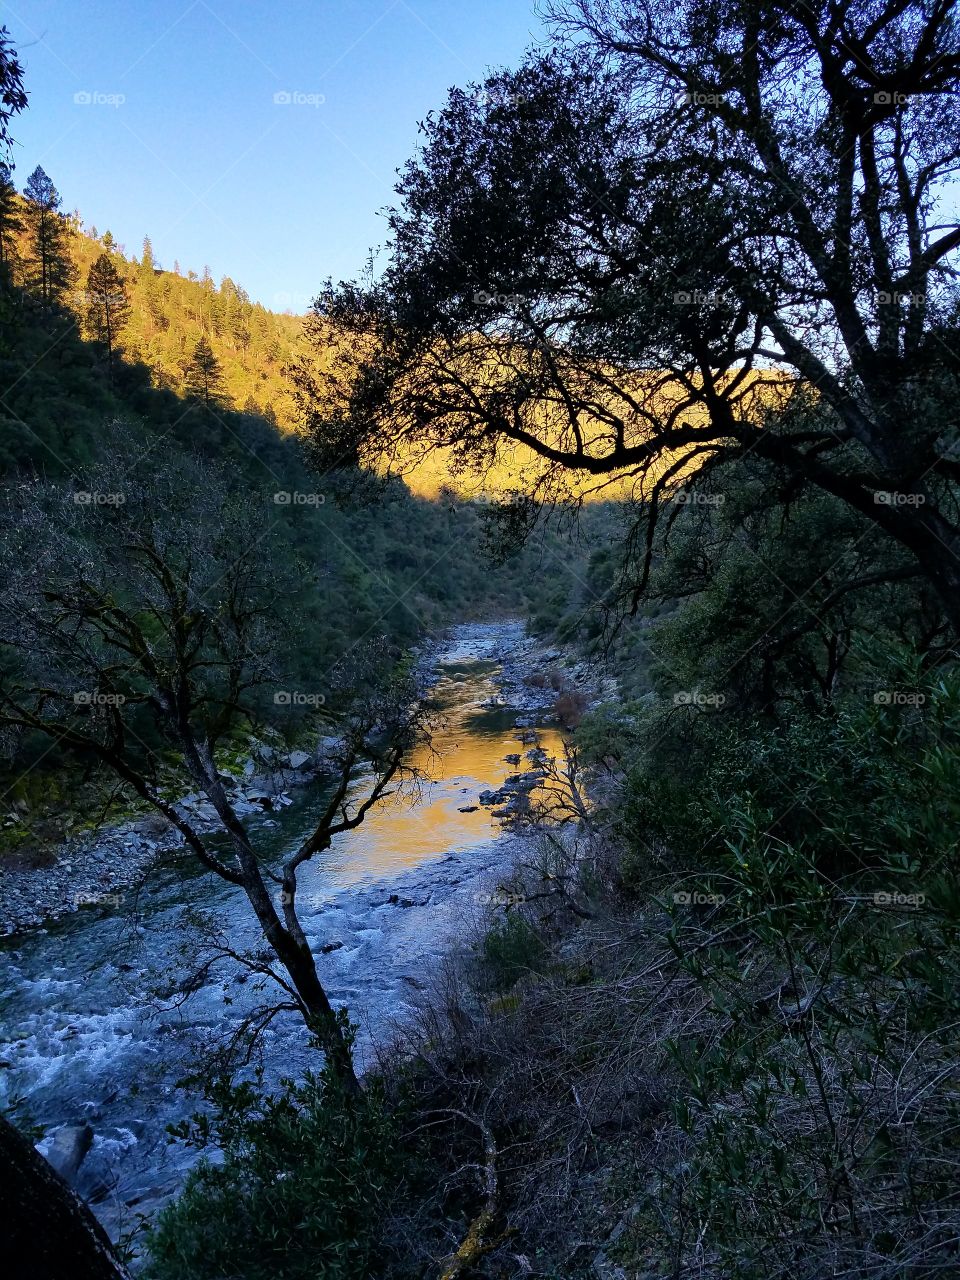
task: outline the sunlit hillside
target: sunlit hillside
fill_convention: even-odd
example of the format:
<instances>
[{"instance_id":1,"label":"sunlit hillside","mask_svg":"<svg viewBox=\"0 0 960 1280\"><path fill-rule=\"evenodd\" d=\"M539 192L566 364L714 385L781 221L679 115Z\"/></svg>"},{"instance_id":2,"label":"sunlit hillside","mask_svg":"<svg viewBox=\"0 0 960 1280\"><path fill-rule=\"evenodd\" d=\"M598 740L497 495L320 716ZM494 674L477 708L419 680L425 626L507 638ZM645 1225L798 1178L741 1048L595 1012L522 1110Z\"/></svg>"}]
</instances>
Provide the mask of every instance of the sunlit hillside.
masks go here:
<instances>
[{"instance_id":1,"label":"sunlit hillside","mask_svg":"<svg viewBox=\"0 0 960 1280\"><path fill-rule=\"evenodd\" d=\"M448 385L452 401L461 387L474 388L479 402L509 405L516 430L569 459L580 455L592 461L633 450L675 428L707 426L710 417L701 389L703 377L661 370L633 370L591 363L557 345L548 355L504 337L479 331L458 337L424 354L394 394L396 403L417 404L422 393L427 406L436 387ZM401 413L382 423L360 451L361 464L401 476L414 492L431 498L447 488L468 497L487 499L518 492L584 502L648 498L657 482L670 471L670 488L679 488L710 455L705 449L656 449L649 463L600 472L561 463L499 433L495 449L488 446L482 425L466 407L453 435L463 431L460 443L442 443L426 409L422 421L417 412ZM344 413L361 348L345 346L321 320L310 318L306 323L304 350L310 352L312 391L334 420ZM755 426L763 425L771 412L783 409L797 383L782 371L771 367L733 370L713 378L739 419Z\"/></svg>"},{"instance_id":2,"label":"sunlit hillside","mask_svg":"<svg viewBox=\"0 0 960 1280\"><path fill-rule=\"evenodd\" d=\"M62 298L82 323L87 303L87 282L92 264L105 252L124 281L130 308L120 339L125 358L140 361L150 369L154 385L182 394L186 389L188 367L201 336L207 339L219 364L226 401L230 408L259 414L288 430L295 422L295 408L284 372L292 357L303 325L300 316L276 313L251 300L241 285L226 276L217 284L206 267L200 275L175 263L159 263L146 237L139 257L128 254L109 232L85 226L76 213L66 220L70 232L66 244L76 272L71 287ZM25 276L29 249L24 233L15 244L14 279Z\"/></svg>"}]
</instances>

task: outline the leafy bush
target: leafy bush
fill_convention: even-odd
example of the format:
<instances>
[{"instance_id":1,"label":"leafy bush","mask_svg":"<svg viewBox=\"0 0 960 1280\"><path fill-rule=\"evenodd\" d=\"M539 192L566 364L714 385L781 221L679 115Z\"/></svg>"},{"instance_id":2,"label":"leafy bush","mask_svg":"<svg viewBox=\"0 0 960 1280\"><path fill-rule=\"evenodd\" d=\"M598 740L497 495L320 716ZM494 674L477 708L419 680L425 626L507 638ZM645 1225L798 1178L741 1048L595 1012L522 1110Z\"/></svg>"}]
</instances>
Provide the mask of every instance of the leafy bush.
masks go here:
<instances>
[{"instance_id":1,"label":"leafy bush","mask_svg":"<svg viewBox=\"0 0 960 1280\"><path fill-rule=\"evenodd\" d=\"M514 986L524 974L539 971L546 953L546 946L536 930L523 916L515 912L509 912L501 918L495 921L483 936L483 961L488 981L493 989L504 991Z\"/></svg>"},{"instance_id":2,"label":"leafy bush","mask_svg":"<svg viewBox=\"0 0 960 1280\"><path fill-rule=\"evenodd\" d=\"M349 1280L375 1274L385 1255L385 1222L405 1183L410 1164L400 1148L398 1122L374 1084L359 1099L342 1095L327 1071L307 1075L301 1083L284 1080L279 1094L266 1097L255 1084L217 1085L209 1091L215 1109L213 1119L201 1115L176 1130L182 1138L201 1144L214 1141L224 1154L222 1164L204 1160L190 1175L180 1199L163 1211L149 1241L148 1280L208 1280L227 1276L256 1280Z\"/></svg>"},{"instance_id":3,"label":"leafy bush","mask_svg":"<svg viewBox=\"0 0 960 1280\"><path fill-rule=\"evenodd\" d=\"M887 688L906 680L912 702L854 692L835 716L797 717L784 732L754 721L729 724L702 757L699 783L663 774L651 759L630 782L630 814L666 852L654 867L641 861L637 838L631 868L634 891L653 890L670 913L669 943L688 982L689 1015L666 1041L679 1082L676 1093L677 1146L640 1193L642 1209L621 1244L620 1260L630 1261L655 1238L663 1255L681 1259L706 1277L819 1277L823 1275L934 1276L957 1262L955 1239L960 1222L950 1181L960 1109L954 1081L960 1001L960 863L960 678L954 669L923 676L900 669Z\"/></svg>"}]
</instances>

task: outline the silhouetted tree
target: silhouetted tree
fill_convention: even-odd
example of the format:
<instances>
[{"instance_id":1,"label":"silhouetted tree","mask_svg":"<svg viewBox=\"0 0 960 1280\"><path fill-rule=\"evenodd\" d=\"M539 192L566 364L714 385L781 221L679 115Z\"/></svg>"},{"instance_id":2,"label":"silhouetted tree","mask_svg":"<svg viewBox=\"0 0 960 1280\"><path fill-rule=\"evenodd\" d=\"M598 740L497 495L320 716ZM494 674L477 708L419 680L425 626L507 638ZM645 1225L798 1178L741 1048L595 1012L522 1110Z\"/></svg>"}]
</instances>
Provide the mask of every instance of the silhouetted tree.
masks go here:
<instances>
[{"instance_id":1,"label":"silhouetted tree","mask_svg":"<svg viewBox=\"0 0 960 1280\"><path fill-rule=\"evenodd\" d=\"M87 334L106 348L108 365L112 373L115 356L120 352L119 335L129 315L130 307L124 280L107 254L103 252L92 265L87 278L86 305L84 320Z\"/></svg>"},{"instance_id":2,"label":"silhouetted tree","mask_svg":"<svg viewBox=\"0 0 960 1280\"><path fill-rule=\"evenodd\" d=\"M935 587L956 632L960 630L960 525L957 520L959 363L953 338L960 225L938 196L960 177L960 40L952 6L841 0L831 5L693 0L654 6L642 0L566 0L553 8L572 33L568 45L488 81L484 95L453 90L445 110L427 121L423 148L401 176L401 206L391 215L394 255L376 285L327 290L313 332L321 357L301 381L324 458L399 463L434 447L451 448L480 469L520 448L540 496L563 497L573 476L590 486L629 476L640 500L634 590L645 590L654 523L683 476L722 468L731 478L745 455L763 458L791 486L823 489L854 508L911 553Z\"/></svg>"},{"instance_id":3,"label":"silhouetted tree","mask_svg":"<svg viewBox=\"0 0 960 1280\"><path fill-rule=\"evenodd\" d=\"M24 190L26 222L30 237L32 257L30 264L30 277L44 302L50 304L60 300L75 279L75 268L71 259L69 247L70 228L66 218L60 212L61 198L50 178L38 165L31 175Z\"/></svg>"},{"instance_id":4,"label":"silhouetted tree","mask_svg":"<svg viewBox=\"0 0 960 1280\"><path fill-rule=\"evenodd\" d=\"M0 28L0 143L9 146L10 138L8 127L10 119L27 106L27 96L23 86L23 70L6 26Z\"/></svg>"},{"instance_id":5,"label":"silhouetted tree","mask_svg":"<svg viewBox=\"0 0 960 1280\"><path fill-rule=\"evenodd\" d=\"M220 364L206 337L202 336L198 341L187 369L185 382L187 394L199 401L208 409L213 409L224 404L226 397Z\"/></svg>"}]
</instances>

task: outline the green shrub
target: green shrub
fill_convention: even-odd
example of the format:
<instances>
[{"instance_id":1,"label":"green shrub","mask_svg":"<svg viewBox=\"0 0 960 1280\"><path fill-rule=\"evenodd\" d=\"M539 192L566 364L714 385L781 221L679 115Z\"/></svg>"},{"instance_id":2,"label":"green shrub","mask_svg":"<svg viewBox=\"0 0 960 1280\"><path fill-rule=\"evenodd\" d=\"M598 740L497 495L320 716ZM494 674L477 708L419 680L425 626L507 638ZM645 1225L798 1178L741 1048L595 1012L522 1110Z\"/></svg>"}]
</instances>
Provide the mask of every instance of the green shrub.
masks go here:
<instances>
[{"instance_id":1,"label":"green shrub","mask_svg":"<svg viewBox=\"0 0 960 1280\"><path fill-rule=\"evenodd\" d=\"M213 1140L223 1153L223 1163L202 1162L190 1175L180 1198L161 1213L157 1227L149 1237L148 1280L207 1280L238 1276L247 1280L349 1280L377 1274L385 1256L384 1222L402 1192L409 1165L399 1143L397 1120L374 1084L359 1099L343 1096L326 1071L296 1084L286 1079L276 1096L266 1096L253 1084L215 1086L209 1093L214 1104L214 1119L200 1116L177 1130L183 1138L202 1144Z\"/></svg>"},{"instance_id":2,"label":"green shrub","mask_svg":"<svg viewBox=\"0 0 960 1280\"><path fill-rule=\"evenodd\" d=\"M534 927L522 916L514 912L508 912L502 919L495 922L484 936L482 954L486 980L495 991L507 991L525 974L539 971L546 954L546 946Z\"/></svg>"},{"instance_id":3,"label":"green shrub","mask_svg":"<svg viewBox=\"0 0 960 1280\"><path fill-rule=\"evenodd\" d=\"M819 1279L822 1275L934 1276L956 1267L958 1216L951 1182L960 1112L955 1077L960 1009L960 875L960 680L954 670L908 677L916 702L856 694L832 716L797 716L784 731L758 721L730 722L702 756L700 785L668 775L651 759L630 779L630 814L668 853L644 873L636 840L632 866L634 889L655 892L672 917L667 939L686 978L689 1013L666 1043L676 1074L677 1153L636 1191L643 1207L621 1244L621 1262L649 1246L706 1277ZM672 898L671 889L701 894L706 906Z\"/></svg>"}]
</instances>

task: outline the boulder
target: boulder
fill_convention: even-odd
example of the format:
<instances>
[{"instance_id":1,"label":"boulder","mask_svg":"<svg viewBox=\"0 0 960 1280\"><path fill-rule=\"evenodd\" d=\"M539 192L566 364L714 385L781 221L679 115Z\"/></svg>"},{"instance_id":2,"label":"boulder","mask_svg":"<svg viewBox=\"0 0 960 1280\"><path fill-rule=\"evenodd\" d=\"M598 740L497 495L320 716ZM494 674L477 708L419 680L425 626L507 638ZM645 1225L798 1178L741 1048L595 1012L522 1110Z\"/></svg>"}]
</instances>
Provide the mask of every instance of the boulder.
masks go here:
<instances>
[{"instance_id":1,"label":"boulder","mask_svg":"<svg viewBox=\"0 0 960 1280\"><path fill-rule=\"evenodd\" d=\"M87 1123L77 1125L65 1125L55 1133L49 1145L46 1156L48 1162L64 1180L73 1185L80 1167L92 1144L94 1135L93 1128Z\"/></svg>"},{"instance_id":2,"label":"boulder","mask_svg":"<svg viewBox=\"0 0 960 1280\"><path fill-rule=\"evenodd\" d=\"M306 752L297 750L290 753L287 759L287 765L291 770L299 771L309 767L312 763L310 755Z\"/></svg>"},{"instance_id":3,"label":"boulder","mask_svg":"<svg viewBox=\"0 0 960 1280\"><path fill-rule=\"evenodd\" d=\"M155 837L165 834L171 829L172 825L166 817L158 812L139 819L132 824L132 831L147 837Z\"/></svg>"}]
</instances>

